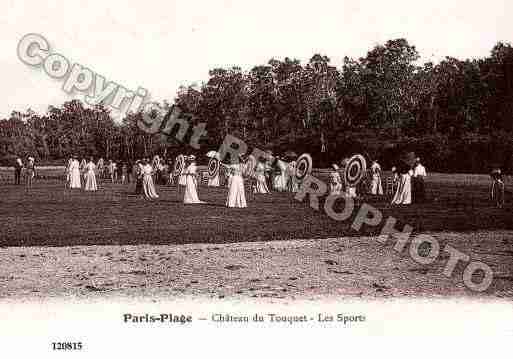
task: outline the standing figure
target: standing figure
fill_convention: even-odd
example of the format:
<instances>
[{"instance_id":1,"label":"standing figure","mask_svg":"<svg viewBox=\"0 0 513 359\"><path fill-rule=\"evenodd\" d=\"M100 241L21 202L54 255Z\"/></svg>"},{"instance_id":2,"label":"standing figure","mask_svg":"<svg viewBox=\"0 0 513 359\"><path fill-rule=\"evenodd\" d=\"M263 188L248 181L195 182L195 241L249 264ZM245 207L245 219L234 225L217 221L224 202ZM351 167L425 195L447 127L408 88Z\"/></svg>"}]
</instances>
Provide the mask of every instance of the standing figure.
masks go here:
<instances>
[{"instance_id":1,"label":"standing figure","mask_svg":"<svg viewBox=\"0 0 513 359\"><path fill-rule=\"evenodd\" d=\"M371 186L371 194L374 195L383 195L383 190L381 176L381 167L375 159L372 163L371 168L372 177Z\"/></svg>"},{"instance_id":2,"label":"standing figure","mask_svg":"<svg viewBox=\"0 0 513 359\"><path fill-rule=\"evenodd\" d=\"M70 171L71 176L70 181L70 188L73 189L77 189L81 188L81 187L80 164L77 157L75 155L71 164Z\"/></svg>"},{"instance_id":3,"label":"standing figure","mask_svg":"<svg viewBox=\"0 0 513 359\"><path fill-rule=\"evenodd\" d=\"M132 168L132 175L135 180L135 194L139 195L140 193L141 195L143 187L142 174L142 164L140 160L137 160L134 164Z\"/></svg>"},{"instance_id":4,"label":"standing figure","mask_svg":"<svg viewBox=\"0 0 513 359\"><path fill-rule=\"evenodd\" d=\"M113 183L115 182L116 172L116 165L114 161L113 160L109 160L108 168L109 176L112 184Z\"/></svg>"},{"instance_id":5,"label":"standing figure","mask_svg":"<svg viewBox=\"0 0 513 359\"><path fill-rule=\"evenodd\" d=\"M205 203L199 199L197 192L197 185L198 187L197 178L197 168L194 155L188 156L189 163L184 171L185 183L186 181L183 204L194 204Z\"/></svg>"},{"instance_id":6,"label":"standing figure","mask_svg":"<svg viewBox=\"0 0 513 359\"><path fill-rule=\"evenodd\" d=\"M28 161L25 169L26 183L26 188L27 190L32 188L34 177L35 179L36 172L35 163L35 159L32 157L28 157Z\"/></svg>"},{"instance_id":7,"label":"standing figure","mask_svg":"<svg viewBox=\"0 0 513 359\"><path fill-rule=\"evenodd\" d=\"M260 194L268 194L269 192L266 181L266 175L265 171L266 169L265 165L265 161L264 159L260 159L255 171L256 182L255 193Z\"/></svg>"},{"instance_id":8,"label":"standing figure","mask_svg":"<svg viewBox=\"0 0 513 359\"><path fill-rule=\"evenodd\" d=\"M273 186L276 191L281 192L286 191L287 184L286 180L287 176L286 171L287 166L285 162L278 158L275 163L274 169L274 173Z\"/></svg>"},{"instance_id":9,"label":"standing figure","mask_svg":"<svg viewBox=\"0 0 513 359\"><path fill-rule=\"evenodd\" d=\"M226 202L226 206L230 208L246 208L247 206L245 195L243 175L245 171L244 165L240 163L240 159L235 159L233 164L227 165L227 167L231 174L229 181L228 193Z\"/></svg>"},{"instance_id":10,"label":"standing figure","mask_svg":"<svg viewBox=\"0 0 513 359\"><path fill-rule=\"evenodd\" d=\"M492 180L491 189L491 199L499 209L504 205L504 192L505 188L501 170L497 168L492 171L490 175Z\"/></svg>"},{"instance_id":11,"label":"standing figure","mask_svg":"<svg viewBox=\"0 0 513 359\"><path fill-rule=\"evenodd\" d=\"M103 158L100 158L97 163L97 175L98 173L97 179L101 179L104 178L104 172L105 166Z\"/></svg>"},{"instance_id":12,"label":"standing figure","mask_svg":"<svg viewBox=\"0 0 513 359\"><path fill-rule=\"evenodd\" d=\"M143 163L142 170L142 185L144 194L147 199L155 199L159 197L156 192L155 187L153 180L153 175L154 171L152 166L146 158Z\"/></svg>"},{"instance_id":13,"label":"standing figure","mask_svg":"<svg viewBox=\"0 0 513 359\"><path fill-rule=\"evenodd\" d=\"M96 172L96 166L93 161L92 157L89 162L86 164L85 169L85 188L84 186L85 191L97 191L97 186L96 175L95 170Z\"/></svg>"},{"instance_id":14,"label":"standing figure","mask_svg":"<svg viewBox=\"0 0 513 359\"><path fill-rule=\"evenodd\" d=\"M330 172L330 195L341 195L342 193L342 186L343 188L341 177L339 171L339 167L335 164L332 165L332 166L334 170Z\"/></svg>"},{"instance_id":15,"label":"standing figure","mask_svg":"<svg viewBox=\"0 0 513 359\"><path fill-rule=\"evenodd\" d=\"M297 193L299 189L299 182L296 177L296 161L291 161L288 165L287 170L289 178L288 183L288 190L293 193Z\"/></svg>"},{"instance_id":16,"label":"standing figure","mask_svg":"<svg viewBox=\"0 0 513 359\"><path fill-rule=\"evenodd\" d=\"M15 166L14 164L15 170L15 183L16 185L20 185L21 183L21 174L23 167L23 163L21 159L22 158L17 157L15 161Z\"/></svg>"},{"instance_id":17,"label":"standing figure","mask_svg":"<svg viewBox=\"0 0 513 359\"><path fill-rule=\"evenodd\" d=\"M123 185L127 182L128 176L128 167L125 161L121 165L121 184L123 184Z\"/></svg>"},{"instance_id":18,"label":"standing figure","mask_svg":"<svg viewBox=\"0 0 513 359\"><path fill-rule=\"evenodd\" d=\"M186 186L186 182L185 169L179 174L178 179L178 185L181 186ZM186 161L187 160L191 157L185 157ZM187 163L184 165L187 166Z\"/></svg>"},{"instance_id":19,"label":"standing figure","mask_svg":"<svg viewBox=\"0 0 513 359\"><path fill-rule=\"evenodd\" d=\"M414 203L423 203L425 200L425 184L424 180L427 175L425 167L421 164L420 160L421 159L417 157L415 161L415 165L413 171L413 197L412 199Z\"/></svg>"},{"instance_id":20,"label":"standing figure","mask_svg":"<svg viewBox=\"0 0 513 359\"><path fill-rule=\"evenodd\" d=\"M396 205L407 204L412 204L412 192L411 179L412 173L409 167L406 163L401 163L398 167L398 171L400 175L399 178L399 183L396 191L391 203Z\"/></svg>"},{"instance_id":21,"label":"standing figure","mask_svg":"<svg viewBox=\"0 0 513 359\"><path fill-rule=\"evenodd\" d=\"M80 170L81 178L84 184L85 184L86 178L86 168L87 162L84 157L81 161L79 166Z\"/></svg>"},{"instance_id":22,"label":"standing figure","mask_svg":"<svg viewBox=\"0 0 513 359\"><path fill-rule=\"evenodd\" d=\"M73 157L70 157L67 164L65 172L66 180L65 187L70 188L71 188L71 172L73 161Z\"/></svg>"}]
</instances>

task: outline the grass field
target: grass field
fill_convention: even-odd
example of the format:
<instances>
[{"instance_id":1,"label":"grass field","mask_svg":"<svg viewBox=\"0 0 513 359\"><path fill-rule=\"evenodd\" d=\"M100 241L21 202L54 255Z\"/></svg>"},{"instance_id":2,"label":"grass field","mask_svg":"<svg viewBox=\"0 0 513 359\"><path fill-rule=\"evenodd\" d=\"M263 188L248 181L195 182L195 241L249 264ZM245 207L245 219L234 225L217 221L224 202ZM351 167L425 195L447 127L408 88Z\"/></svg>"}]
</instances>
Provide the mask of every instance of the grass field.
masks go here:
<instances>
[{"instance_id":1,"label":"grass field","mask_svg":"<svg viewBox=\"0 0 513 359\"><path fill-rule=\"evenodd\" d=\"M0 246L66 246L70 245L219 243L265 241L292 239L306 239L376 234L382 227L365 227L359 233L351 229L352 220L337 222L329 218L325 213L314 211L305 203L296 201L291 193L276 193L269 195L248 196L249 201L247 209L229 209L224 206L226 188L215 188L199 187L200 198L209 203L205 205L183 205L181 196L174 187L158 186L160 198L155 201L148 201L141 197L133 195L131 186L102 183L98 192L92 193L65 190L63 182L53 179L37 180L34 187L28 194L23 187L5 183L0 186ZM431 174L426 183L428 200L425 204L399 207L389 205L388 199L365 197L364 201L382 210L384 216L395 216L399 221L399 225L409 223L417 231L461 231L505 229L513 229L511 194L507 194L505 208L496 209L488 198L488 176ZM57 176L61 171L52 169L44 177ZM9 175L3 171L3 179Z\"/></svg>"},{"instance_id":2,"label":"grass field","mask_svg":"<svg viewBox=\"0 0 513 359\"><path fill-rule=\"evenodd\" d=\"M387 199L364 197L365 201L382 210L384 215L398 218L400 224L409 223L418 232L428 232L444 247L449 244L476 260L486 262L494 272L494 282L487 291L480 293L469 291L462 282L463 266L459 266L451 278L442 275L449 255L442 252L436 262L427 266L416 263L405 253L395 253L392 240L385 246L366 234L378 233L382 227L364 227L360 233L351 229L352 220L338 222L298 201L290 194L249 196L247 209L228 209L224 206L226 188L199 188L200 198L207 201L206 205L184 205L175 187L158 186L159 199L151 202L132 194L132 187L102 183L97 193L65 190L62 180L50 179L63 173L53 169L45 171L28 194L23 186L9 184L11 172L0 173L8 182L0 185L0 298L17 297L34 297L43 298L63 296L91 297L120 296L150 297L201 296L212 298L294 298L357 297L477 297L512 299L512 266L513 244L512 197L508 193L504 209L496 209L488 199L488 176L431 174L427 180L428 202L422 205L391 207Z\"/></svg>"}]
</instances>

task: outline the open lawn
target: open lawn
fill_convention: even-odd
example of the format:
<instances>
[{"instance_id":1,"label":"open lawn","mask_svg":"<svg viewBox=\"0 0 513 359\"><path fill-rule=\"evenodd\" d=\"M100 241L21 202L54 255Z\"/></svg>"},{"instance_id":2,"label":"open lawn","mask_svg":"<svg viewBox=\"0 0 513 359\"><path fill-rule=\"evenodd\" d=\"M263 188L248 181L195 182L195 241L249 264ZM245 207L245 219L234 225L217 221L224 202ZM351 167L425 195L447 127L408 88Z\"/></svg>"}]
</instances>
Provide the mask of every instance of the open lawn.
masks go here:
<instances>
[{"instance_id":1,"label":"open lawn","mask_svg":"<svg viewBox=\"0 0 513 359\"><path fill-rule=\"evenodd\" d=\"M385 217L391 215L421 231L430 233L439 241L442 250L447 243L473 258L486 263L494 270L494 282L485 293L472 292L463 285L461 276L464 266L458 266L450 279L442 274L449 257L443 250L435 263L425 266L415 263L405 252L400 254L393 250L393 241L384 246L367 234L378 233L382 227L364 227L360 233L350 229L352 221L338 222L298 201L290 194L249 196L249 209L228 209L223 206L227 189L200 187L200 198L209 202L205 205L183 205L175 187L157 187L161 198L151 202L133 194L130 186L103 184L97 194L66 190L60 180L38 180L33 190L26 194L24 187L7 184L0 186L0 297L97 296L204 296L213 298L262 297L274 298L369 297L400 297L404 296L513 298L513 229L511 195L507 195L505 209L496 209L488 200L488 180L487 176L434 175L427 181L429 202L423 205L391 207L385 199L365 197L365 201L382 210Z\"/></svg>"},{"instance_id":2,"label":"open lawn","mask_svg":"<svg viewBox=\"0 0 513 359\"><path fill-rule=\"evenodd\" d=\"M226 188L199 187L200 198L209 203L205 205L182 205L182 195L175 187L158 186L159 200L151 201L132 194L132 186L116 184L102 183L98 192L90 194L80 190L64 190L64 183L58 180L38 180L31 192L26 192L24 187L7 184L0 185L0 246L67 246L71 245L220 243L323 238L375 234L380 231L382 226L373 227L365 226L358 233L351 228L352 220L341 222L334 221L323 212L311 209L306 202L299 202L289 193L274 193L270 195L248 195L249 203L247 209L229 209L224 206ZM428 200L426 204L397 207L391 206L386 198L364 197L364 201L383 211L384 218L391 215L398 219L399 226L408 223L417 231L467 231L483 229L513 229L512 196L507 192L505 208L496 209L488 198L488 176L440 175L430 175L426 184Z\"/></svg>"}]
</instances>

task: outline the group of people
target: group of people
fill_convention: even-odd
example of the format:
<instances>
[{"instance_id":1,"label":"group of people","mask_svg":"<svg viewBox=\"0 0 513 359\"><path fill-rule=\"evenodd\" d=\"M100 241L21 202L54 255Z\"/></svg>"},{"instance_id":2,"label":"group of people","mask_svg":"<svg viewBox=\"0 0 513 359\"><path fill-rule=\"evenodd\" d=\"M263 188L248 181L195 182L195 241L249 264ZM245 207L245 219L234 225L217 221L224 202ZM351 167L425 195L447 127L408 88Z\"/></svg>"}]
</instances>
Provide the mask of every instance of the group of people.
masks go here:
<instances>
[{"instance_id":1,"label":"group of people","mask_svg":"<svg viewBox=\"0 0 513 359\"><path fill-rule=\"evenodd\" d=\"M427 174L425 167L421 163L420 158L416 157L410 166L406 161L400 161L399 166L392 168L392 178L390 182L391 187L388 192L392 195L391 204L398 205L408 205L414 203L423 203L425 200L425 178ZM336 164L331 165L333 169L330 175L330 193L335 195L344 194L349 197L353 198L357 198L357 191L356 187L346 185L340 173L340 167ZM369 181L367 190L370 195L383 196L384 194L382 169L378 162L374 159L369 169ZM346 164L342 162L342 167Z\"/></svg>"},{"instance_id":2,"label":"group of people","mask_svg":"<svg viewBox=\"0 0 513 359\"><path fill-rule=\"evenodd\" d=\"M66 169L66 184L69 189L82 189L82 181L84 184L84 191L97 191L98 187L97 182L97 175L96 177L97 166L91 157L88 162L84 160L80 163L77 156L72 156L68 161Z\"/></svg>"},{"instance_id":3,"label":"group of people","mask_svg":"<svg viewBox=\"0 0 513 359\"><path fill-rule=\"evenodd\" d=\"M32 188L33 182L36 176L35 158L28 155L26 163L23 163L22 159L19 157L16 158L14 167L15 171L15 185L21 185L23 174L25 180L26 188L28 189Z\"/></svg>"}]
</instances>

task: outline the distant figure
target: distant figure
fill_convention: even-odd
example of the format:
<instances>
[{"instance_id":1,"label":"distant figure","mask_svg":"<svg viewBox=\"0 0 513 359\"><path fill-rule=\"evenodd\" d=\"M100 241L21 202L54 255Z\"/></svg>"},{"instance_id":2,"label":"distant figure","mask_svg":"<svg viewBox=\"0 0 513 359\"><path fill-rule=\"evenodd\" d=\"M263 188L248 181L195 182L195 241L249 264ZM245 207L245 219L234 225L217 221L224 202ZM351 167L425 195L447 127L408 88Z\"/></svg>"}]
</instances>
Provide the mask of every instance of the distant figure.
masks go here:
<instances>
[{"instance_id":1,"label":"distant figure","mask_svg":"<svg viewBox=\"0 0 513 359\"><path fill-rule=\"evenodd\" d=\"M142 177L143 165L141 161L137 160L134 165L132 169L133 177L135 181L135 194L141 194L143 190L143 182Z\"/></svg>"},{"instance_id":2,"label":"distant figure","mask_svg":"<svg viewBox=\"0 0 513 359\"><path fill-rule=\"evenodd\" d=\"M504 204L504 193L505 187L503 179L501 170L497 168L492 171L490 175L492 180L491 189L491 199L495 204L498 208L502 208Z\"/></svg>"},{"instance_id":3,"label":"distant figure","mask_svg":"<svg viewBox=\"0 0 513 359\"><path fill-rule=\"evenodd\" d=\"M70 166L70 188L73 189L77 189L81 188L81 184L80 165L78 159L78 157L74 156Z\"/></svg>"},{"instance_id":4,"label":"distant figure","mask_svg":"<svg viewBox=\"0 0 513 359\"><path fill-rule=\"evenodd\" d=\"M426 176L426 171L425 167L421 164L420 160L421 159L417 157L415 161L415 165L414 165L412 182L413 188L413 199L412 199L414 203L423 203L425 200L425 184L424 180Z\"/></svg>"},{"instance_id":5,"label":"distant figure","mask_svg":"<svg viewBox=\"0 0 513 359\"><path fill-rule=\"evenodd\" d=\"M288 183L288 190L293 193L297 193L299 189L300 184L296 177L296 161L291 161L288 165L287 170L289 178Z\"/></svg>"},{"instance_id":6,"label":"distant figure","mask_svg":"<svg viewBox=\"0 0 513 359\"><path fill-rule=\"evenodd\" d=\"M260 194L268 194L269 192L269 188L268 190L265 172L266 167L265 166L265 160L261 159L257 166L255 171L256 183L255 193Z\"/></svg>"},{"instance_id":7,"label":"distant figure","mask_svg":"<svg viewBox=\"0 0 513 359\"><path fill-rule=\"evenodd\" d=\"M226 202L226 206L230 208L243 208L247 207L246 199L245 196L244 181L242 176L245 171L244 165L240 163L240 159L236 159L234 164L227 165L228 170L231 174L229 181L228 188L228 193Z\"/></svg>"},{"instance_id":8,"label":"distant figure","mask_svg":"<svg viewBox=\"0 0 513 359\"><path fill-rule=\"evenodd\" d=\"M283 192L287 190L287 183L288 177L286 172L287 166L287 165L284 161L279 158L275 161L274 172L273 186L275 190L279 192Z\"/></svg>"},{"instance_id":9,"label":"distant figure","mask_svg":"<svg viewBox=\"0 0 513 359\"><path fill-rule=\"evenodd\" d=\"M371 194L374 195L383 195L383 191L381 175L381 167L375 159L372 163L371 168L372 177L371 186Z\"/></svg>"},{"instance_id":10,"label":"distant figure","mask_svg":"<svg viewBox=\"0 0 513 359\"><path fill-rule=\"evenodd\" d=\"M103 158L101 158L98 160L97 167L98 179L102 179L104 178L104 174L105 166Z\"/></svg>"},{"instance_id":11,"label":"distant figure","mask_svg":"<svg viewBox=\"0 0 513 359\"><path fill-rule=\"evenodd\" d=\"M25 169L26 171L25 175L26 177L26 186L27 190L32 188L34 177L35 179L36 172L35 163L35 159L32 157L28 157L28 161Z\"/></svg>"},{"instance_id":12,"label":"distant figure","mask_svg":"<svg viewBox=\"0 0 513 359\"><path fill-rule=\"evenodd\" d=\"M111 183L115 183L117 180L117 164L112 160L109 161L108 169L111 181Z\"/></svg>"},{"instance_id":13,"label":"distant figure","mask_svg":"<svg viewBox=\"0 0 513 359\"><path fill-rule=\"evenodd\" d=\"M85 169L85 191L97 191L97 184L95 170L96 172L96 166L93 161L92 157L89 162L86 164Z\"/></svg>"},{"instance_id":14,"label":"distant figure","mask_svg":"<svg viewBox=\"0 0 513 359\"><path fill-rule=\"evenodd\" d=\"M400 174L399 179L399 183L395 194L393 198L391 203L398 205L403 205L401 204L407 205L412 203L412 194L411 181L412 173L408 165L404 163L400 163L402 164L398 166L398 171Z\"/></svg>"},{"instance_id":15,"label":"distant figure","mask_svg":"<svg viewBox=\"0 0 513 359\"><path fill-rule=\"evenodd\" d=\"M21 174L23 167L23 163L21 159L22 158L17 157L15 161L15 166L14 164L15 170L15 183L16 185L20 185L21 183Z\"/></svg>"},{"instance_id":16,"label":"distant figure","mask_svg":"<svg viewBox=\"0 0 513 359\"><path fill-rule=\"evenodd\" d=\"M142 182L143 190L144 194L147 199L155 199L159 197L156 192L155 186L153 180L153 174L154 172L153 167L150 163L146 158L143 163L142 170Z\"/></svg>"},{"instance_id":17,"label":"distant figure","mask_svg":"<svg viewBox=\"0 0 513 359\"><path fill-rule=\"evenodd\" d=\"M124 161L121 165L121 184L123 184L127 183L128 179L128 167L126 163Z\"/></svg>"},{"instance_id":18,"label":"distant figure","mask_svg":"<svg viewBox=\"0 0 513 359\"><path fill-rule=\"evenodd\" d=\"M189 163L185 169L184 174L186 181L183 204L199 204L204 202L199 199L197 191L198 184L197 183L197 168L194 155L188 156Z\"/></svg>"},{"instance_id":19,"label":"distant figure","mask_svg":"<svg viewBox=\"0 0 513 359\"><path fill-rule=\"evenodd\" d=\"M330 172L330 195L341 195L343 186L341 178L339 171L339 166L333 163L332 168L333 166L333 171Z\"/></svg>"}]
</instances>

